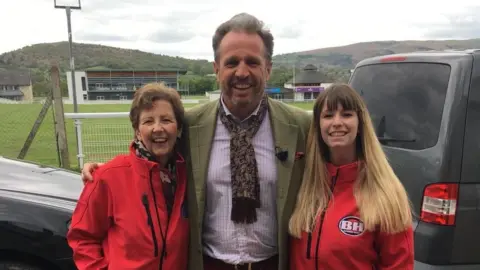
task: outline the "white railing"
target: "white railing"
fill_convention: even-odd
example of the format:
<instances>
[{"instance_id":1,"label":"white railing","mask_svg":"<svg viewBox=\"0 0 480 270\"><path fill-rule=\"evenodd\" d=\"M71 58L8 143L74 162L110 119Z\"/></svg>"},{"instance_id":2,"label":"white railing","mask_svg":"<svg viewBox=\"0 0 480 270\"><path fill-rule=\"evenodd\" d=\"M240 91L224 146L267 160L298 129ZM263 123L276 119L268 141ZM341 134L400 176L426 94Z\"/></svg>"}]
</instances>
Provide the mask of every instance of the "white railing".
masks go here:
<instances>
[{"instance_id":1,"label":"white railing","mask_svg":"<svg viewBox=\"0 0 480 270\"><path fill-rule=\"evenodd\" d=\"M128 147L134 137L134 133L129 118L129 112L104 112L100 113L65 113L65 119L73 119L74 129L77 133L77 156L79 167L82 168L85 162L105 162L111 159L115 156L119 154L128 152ZM311 113L313 111L307 111Z\"/></svg>"},{"instance_id":2,"label":"white railing","mask_svg":"<svg viewBox=\"0 0 480 270\"><path fill-rule=\"evenodd\" d=\"M128 152L128 144L132 141L134 134L128 116L129 112L111 112L109 113L65 113L65 118L69 119L73 119L75 129L77 133L77 155L79 167L83 168L85 161L106 162L118 154Z\"/></svg>"}]
</instances>

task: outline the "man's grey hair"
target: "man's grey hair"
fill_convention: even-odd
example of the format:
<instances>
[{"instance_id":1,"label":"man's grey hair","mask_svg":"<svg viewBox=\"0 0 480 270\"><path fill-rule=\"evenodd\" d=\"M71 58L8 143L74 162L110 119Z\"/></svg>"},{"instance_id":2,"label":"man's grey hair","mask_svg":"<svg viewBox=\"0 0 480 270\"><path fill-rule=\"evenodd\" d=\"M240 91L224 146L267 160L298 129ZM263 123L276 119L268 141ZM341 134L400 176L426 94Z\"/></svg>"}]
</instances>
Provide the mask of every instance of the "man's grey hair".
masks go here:
<instances>
[{"instance_id":1,"label":"man's grey hair","mask_svg":"<svg viewBox=\"0 0 480 270\"><path fill-rule=\"evenodd\" d=\"M215 61L217 61L219 56L219 46L222 40L226 34L230 32L235 31L243 32L251 34L258 34L261 38L264 44L265 48L265 57L268 61L272 61L274 43L274 39L269 29L266 28L264 23L251 14L245 13L239 13L227 21L223 23L217 28L215 33L212 39L212 45L214 53Z\"/></svg>"}]
</instances>

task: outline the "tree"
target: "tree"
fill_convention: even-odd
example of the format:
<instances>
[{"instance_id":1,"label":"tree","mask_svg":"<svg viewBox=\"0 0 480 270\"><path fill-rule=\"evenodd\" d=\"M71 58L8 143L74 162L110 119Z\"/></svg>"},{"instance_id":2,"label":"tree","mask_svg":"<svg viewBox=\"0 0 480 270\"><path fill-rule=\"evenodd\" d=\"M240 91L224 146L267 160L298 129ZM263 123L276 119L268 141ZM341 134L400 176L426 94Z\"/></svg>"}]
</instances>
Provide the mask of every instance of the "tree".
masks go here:
<instances>
[{"instance_id":1,"label":"tree","mask_svg":"<svg viewBox=\"0 0 480 270\"><path fill-rule=\"evenodd\" d=\"M188 85L189 91L190 94L197 95L202 95L206 92L208 92L214 90L215 86L215 77L204 76L194 75L184 75L179 77L179 84L183 86Z\"/></svg>"},{"instance_id":2,"label":"tree","mask_svg":"<svg viewBox=\"0 0 480 270\"><path fill-rule=\"evenodd\" d=\"M269 79L268 84L269 86L282 87L283 87L286 82L292 78L293 78L293 71L292 69L281 66L282 67L275 68L273 69Z\"/></svg>"}]
</instances>

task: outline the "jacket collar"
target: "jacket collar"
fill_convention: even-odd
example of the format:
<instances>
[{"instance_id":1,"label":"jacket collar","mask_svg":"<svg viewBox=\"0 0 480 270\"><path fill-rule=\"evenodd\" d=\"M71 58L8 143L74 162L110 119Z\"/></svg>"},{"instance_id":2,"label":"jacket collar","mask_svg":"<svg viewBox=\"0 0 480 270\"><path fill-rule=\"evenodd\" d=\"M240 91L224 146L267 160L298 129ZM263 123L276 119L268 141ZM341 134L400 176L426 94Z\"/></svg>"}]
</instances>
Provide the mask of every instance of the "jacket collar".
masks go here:
<instances>
[{"instance_id":1,"label":"jacket collar","mask_svg":"<svg viewBox=\"0 0 480 270\"><path fill-rule=\"evenodd\" d=\"M134 147L134 142L132 142L129 147L129 155L132 161L134 167L139 173L149 171L155 167L160 168L158 163L142 158L141 158L136 155L136 151ZM177 152L175 153L176 157L176 162L177 164L182 163L186 162L185 161L183 157L180 153Z\"/></svg>"},{"instance_id":2,"label":"jacket collar","mask_svg":"<svg viewBox=\"0 0 480 270\"><path fill-rule=\"evenodd\" d=\"M355 181L358 175L358 173L360 161L356 161L351 163L338 166L335 165L331 163L326 164L328 172L329 172L330 176L335 177L337 177L337 182L350 182Z\"/></svg>"}]
</instances>

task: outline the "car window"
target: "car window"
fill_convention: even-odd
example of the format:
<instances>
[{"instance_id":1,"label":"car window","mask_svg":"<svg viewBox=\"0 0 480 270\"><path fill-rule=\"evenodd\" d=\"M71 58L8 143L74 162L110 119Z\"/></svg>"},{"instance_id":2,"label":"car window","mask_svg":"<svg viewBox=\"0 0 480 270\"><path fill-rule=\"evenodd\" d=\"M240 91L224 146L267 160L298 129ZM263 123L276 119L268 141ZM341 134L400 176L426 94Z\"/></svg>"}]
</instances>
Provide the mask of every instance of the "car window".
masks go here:
<instances>
[{"instance_id":1,"label":"car window","mask_svg":"<svg viewBox=\"0 0 480 270\"><path fill-rule=\"evenodd\" d=\"M353 87L358 91L365 100L378 136L384 145L401 148L418 150L432 147L437 143L451 69L449 65L434 63L384 63L380 64L368 65L356 68L350 82Z\"/></svg>"}]
</instances>

